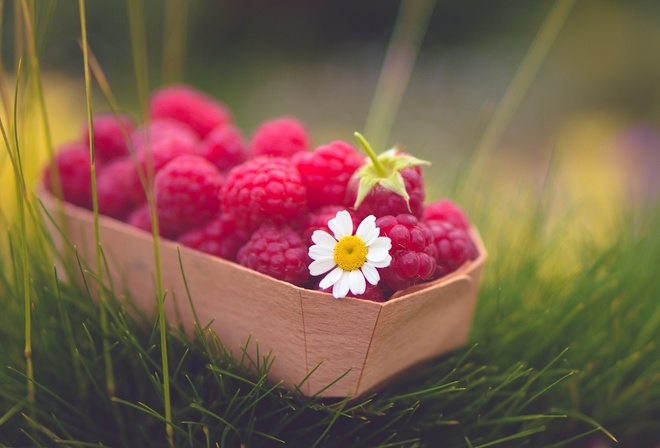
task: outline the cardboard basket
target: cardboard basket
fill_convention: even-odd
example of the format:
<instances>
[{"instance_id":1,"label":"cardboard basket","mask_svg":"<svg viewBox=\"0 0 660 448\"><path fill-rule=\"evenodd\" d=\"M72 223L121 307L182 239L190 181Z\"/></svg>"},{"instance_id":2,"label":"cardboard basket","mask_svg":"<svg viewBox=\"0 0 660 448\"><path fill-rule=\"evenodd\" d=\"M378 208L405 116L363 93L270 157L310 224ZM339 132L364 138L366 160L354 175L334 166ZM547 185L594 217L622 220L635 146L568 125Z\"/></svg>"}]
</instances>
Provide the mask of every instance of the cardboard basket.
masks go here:
<instances>
[{"instance_id":1,"label":"cardboard basket","mask_svg":"<svg viewBox=\"0 0 660 448\"><path fill-rule=\"evenodd\" d=\"M298 386L303 394L327 397L356 397L381 387L415 366L444 354L465 344L470 330L483 264L487 255L478 232L472 229L472 236L478 249L478 257L446 277L401 291L384 304L352 298L334 299L331 295L298 287L269 277L236 264L162 239L160 248L163 286L168 292L165 304L167 320L181 325L192 334L195 324L191 301L203 327L209 324L224 346L239 356L244 348L252 357L271 352L273 359L268 378L293 391ZM111 218L99 216L100 238L115 291L131 297L139 309L147 313L156 313L155 265L152 235ZM93 215L90 211L59 201L41 189L38 195L51 218L57 221L58 209L64 212L64 229L58 229L48 217L50 233L59 247L74 245L82 258L92 266L96 256ZM190 294L189 302L184 282L184 275ZM181 254L182 271L177 251Z\"/></svg>"}]
</instances>

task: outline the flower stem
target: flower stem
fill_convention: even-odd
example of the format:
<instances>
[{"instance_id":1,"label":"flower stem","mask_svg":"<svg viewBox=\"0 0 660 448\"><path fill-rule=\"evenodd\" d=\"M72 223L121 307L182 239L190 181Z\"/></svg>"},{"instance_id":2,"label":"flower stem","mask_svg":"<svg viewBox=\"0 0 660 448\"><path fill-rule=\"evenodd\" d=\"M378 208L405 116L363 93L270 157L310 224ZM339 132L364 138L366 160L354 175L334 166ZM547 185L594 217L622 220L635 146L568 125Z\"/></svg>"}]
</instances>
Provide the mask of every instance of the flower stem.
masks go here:
<instances>
[{"instance_id":1,"label":"flower stem","mask_svg":"<svg viewBox=\"0 0 660 448\"><path fill-rule=\"evenodd\" d=\"M363 135L358 132L354 132L354 135L358 141L363 150L367 154L371 161L379 177L387 177L386 170L380 162L377 155Z\"/></svg>"}]
</instances>

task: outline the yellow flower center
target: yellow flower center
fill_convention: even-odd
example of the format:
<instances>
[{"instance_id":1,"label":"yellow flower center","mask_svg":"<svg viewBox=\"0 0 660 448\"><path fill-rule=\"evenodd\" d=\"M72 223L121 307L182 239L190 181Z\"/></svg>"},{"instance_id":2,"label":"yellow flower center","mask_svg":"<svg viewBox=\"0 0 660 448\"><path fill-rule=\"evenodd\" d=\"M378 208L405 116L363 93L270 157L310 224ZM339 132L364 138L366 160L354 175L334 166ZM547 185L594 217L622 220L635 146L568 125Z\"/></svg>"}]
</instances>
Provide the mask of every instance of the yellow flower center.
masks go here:
<instances>
[{"instance_id":1,"label":"yellow flower center","mask_svg":"<svg viewBox=\"0 0 660 448\"><path fill-rule=\"evenodd\" d=\"M368 248L364 242L360 237L354 235L342 237L334 247L334 260L338 267L345 271L351 271L359 269L365 263L368 252Z\"/></svg>"}]
</instances>

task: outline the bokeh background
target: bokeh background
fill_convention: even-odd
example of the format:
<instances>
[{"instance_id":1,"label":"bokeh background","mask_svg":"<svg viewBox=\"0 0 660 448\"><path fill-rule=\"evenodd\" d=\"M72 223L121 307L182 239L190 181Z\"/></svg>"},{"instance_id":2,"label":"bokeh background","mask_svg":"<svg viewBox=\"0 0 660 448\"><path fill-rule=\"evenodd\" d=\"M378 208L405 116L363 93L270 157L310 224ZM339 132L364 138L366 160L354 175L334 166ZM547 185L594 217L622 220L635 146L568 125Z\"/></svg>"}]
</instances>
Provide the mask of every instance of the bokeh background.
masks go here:
<instances>
[{"instance_id":1,"label":"bokeh background","mask_svg":"<svg viewBox=\"0 0 660 448\"><path fill-rule=\"evenodd\" d=\"M657 202L660 192L660 3L654 1L578 0L490 158L488 172L517 189L522 184L541 190L550 168L574 195L582 195L586 204L634 203L644 205ZM182 1L186 22L185 61L178 77L225 101L248 136L260 121L279 115L294 115L307 122L315 145L334 139L352 140L352 132L363 129L401 2L391 0L347 1ZM554 2L546 0L516 1L473 0L436 2L409 82L386 145L400 143L418 156L429 159L440 178L452 175L476 148L483 131ZM41 27L41 64L54 144L77 137L85 117L83 74L77 1L36 2L46 27ZM124 109L137 112L128 12L124 2L87 2L89 41ZM162 0L144 1L150 84L151 89L167 81L162 75L162 42L175 31L167 24ZM3 2L2 57L8 74L14 65L15 2ZM96 90L95 111L109 108Z\"/></svg>"}]
</instances>

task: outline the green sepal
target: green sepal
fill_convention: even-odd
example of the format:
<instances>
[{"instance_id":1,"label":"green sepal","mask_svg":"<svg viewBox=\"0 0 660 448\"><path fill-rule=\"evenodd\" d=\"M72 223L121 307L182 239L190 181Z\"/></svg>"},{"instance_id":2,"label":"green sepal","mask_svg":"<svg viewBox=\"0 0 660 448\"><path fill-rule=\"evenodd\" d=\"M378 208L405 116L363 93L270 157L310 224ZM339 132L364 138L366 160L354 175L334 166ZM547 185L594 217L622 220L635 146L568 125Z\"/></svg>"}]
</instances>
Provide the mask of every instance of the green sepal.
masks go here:
<instances>
[{"instance_id":1,"label":"green sepal","mask_svg":"<svg viewBox=\"0 0 660 448\"><path fill-rule=\"evenodd\" d=\"M376 185L380 185L385 188L404 198L409 209L409 195L406 190L404 181L400 171L406 168L424 165L430 165L430 162L402 153L396 147L377 155L373 151L362 135L356 132L355 135L362 147L369 156L369 158L362 167L357 170L355 175L359 180L356 200L354 204L354 208L358 208L368 194Z\"/></svg>"}]
</instances>

